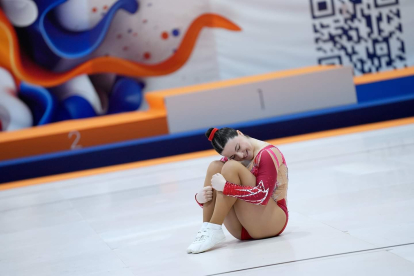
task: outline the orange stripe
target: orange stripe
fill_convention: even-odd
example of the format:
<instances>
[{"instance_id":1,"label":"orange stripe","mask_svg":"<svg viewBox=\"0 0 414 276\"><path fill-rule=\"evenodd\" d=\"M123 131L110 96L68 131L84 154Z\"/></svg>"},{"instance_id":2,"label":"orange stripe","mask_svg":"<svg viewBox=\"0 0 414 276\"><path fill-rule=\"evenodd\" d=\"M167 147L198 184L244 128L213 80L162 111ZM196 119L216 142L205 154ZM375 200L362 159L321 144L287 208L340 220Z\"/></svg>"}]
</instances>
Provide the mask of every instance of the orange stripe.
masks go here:
<instances>
[{"instance_id":1,"label":"orange stripe","mask_svg":"<svg viewBox=\"0 0 414 276\"><path fill-rule=\"evenodd\" d=\"M401 69L391 71L387 71L378 73L374 73L366 74L360 76L354 77L354 84L357 85L388 80L397 78L401 78L405 77L412 76L414 75L414 65L413 67L409 67Z\"/></svg>"},{"instance_id":2,"label":"orange stripe","mask_svg":"<svg viewBox=\"0 0 414 276\"><path fill-rule=\"evenodd\" d=\"M61 151L70 150L74 143L84 148L92 146L101 145L168 134L168 124L165 110L148 110L150 111L131 112L120 114L108 115L103 118L98 117L85 119L65 121L47 125L35 127L13 132L5 132L0 134L0 161Z\"/></svg>"},{"instance_id":3,"label":"orange stripe","mask_svg":"<svg viewBox=\"0 0 414 276\"><path fill-rule=\"evenodd\" d=\"M83 119L71 120L57 122L50 124L23 129L16 131L2 132L0 136L0 143L9 142L31 138L43 138L47 136L55 135L61 132L67 133L73 130L81 131L96 128L105 127L109 125L114 125L126 123L136 123L139 121L149 120L166 117L166 110L149 110L147 111L143 111L129 112L117 114L106 115L103 117L95 117Z\"/></svg>"},{"instance_id":4,"label":"orange stripe","mask_svg":"<svg viewBox=\"0 0 414 276\"><path fill-rule=\"evenodd\" d=\"M339 68L338 66L326 65L319 65L315 66L305 67L273 72L257 75L248 76L231 79L199 84L188 86L162 90L158 91L153 91L149 96L153 97L154 96L161 98L163 98L167 96L184 94L202 91L241 85L264 81L279 78L283 78L312 73L331 70L335 68Z\"/></svg>"},{"instance_id":5,"label":"orange stripe","mask_svg":"<svg viewBox=\"0 0 414 276\"><path fill-rule=\"evenodd\" d=\"M187 160L192 159L213 156L218 154L213 150L207 150L198 152L179 155L174 156L136 162L88 170L38 178L0 184L0 190L4 190L16 188L51 182L76 178L93 175L125 170L156 165ZM325 131L283 138L266 141L271 144L278 145L298 142L323 138L361 132L412 124L414 124L414 117L407 118L382 122L363 125Z\"/></svg>"}]
</instances>

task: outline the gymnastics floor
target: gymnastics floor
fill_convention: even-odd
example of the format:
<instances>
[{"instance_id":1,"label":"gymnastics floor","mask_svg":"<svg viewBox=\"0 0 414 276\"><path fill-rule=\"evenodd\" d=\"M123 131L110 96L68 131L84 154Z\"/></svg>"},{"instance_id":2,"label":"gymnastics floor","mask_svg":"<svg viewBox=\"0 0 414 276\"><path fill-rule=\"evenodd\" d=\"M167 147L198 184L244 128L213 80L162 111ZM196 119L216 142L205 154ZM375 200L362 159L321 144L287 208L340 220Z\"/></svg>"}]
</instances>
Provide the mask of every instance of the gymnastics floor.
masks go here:
<instances>
[{"instance_id":1,"label":"gymnastics floor","mask_svg":"<svg viewBox=\"0 0 414 276\"><path fill-rule=\"evenodd\" d=\"M194 200L194 194L202 187L206 167L219 156L213 156L69 179L0 191L0 276L53 275L83 276L180 275L372 275L414 275L414 123L399 126L279 145L287 160L290 181L288 194L289 224L281 236L269 239L243 242L233 239L227 231L227 241L210 251L202 254L187 254L186 249L192 241L202 222L202 210Z\"/></svg>"}]
</instances>

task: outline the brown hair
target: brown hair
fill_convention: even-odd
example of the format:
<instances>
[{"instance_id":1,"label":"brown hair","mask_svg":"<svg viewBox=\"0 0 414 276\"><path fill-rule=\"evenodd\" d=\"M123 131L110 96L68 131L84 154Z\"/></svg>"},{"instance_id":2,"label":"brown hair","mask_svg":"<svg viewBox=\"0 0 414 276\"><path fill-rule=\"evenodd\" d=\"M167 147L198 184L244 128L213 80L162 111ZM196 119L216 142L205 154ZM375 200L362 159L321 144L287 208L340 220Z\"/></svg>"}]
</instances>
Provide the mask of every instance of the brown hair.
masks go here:
<instances>
[{"instance_id":1,"label":"brown hair","mask_svg":"<svg viewBox=\"0 0 414 276\"><path fill-rule=\"evenodd\" d=\"M236 130L232 128L229 128L225 127L220 129L215 133L211 143L214 149L220 154L221 154L224 148L228 141L229 140L237 136L238 136L238 134ZM210 135L214 128L209 128L205 133L205 135L208 139Z\"/></svg>"}]
</instances>

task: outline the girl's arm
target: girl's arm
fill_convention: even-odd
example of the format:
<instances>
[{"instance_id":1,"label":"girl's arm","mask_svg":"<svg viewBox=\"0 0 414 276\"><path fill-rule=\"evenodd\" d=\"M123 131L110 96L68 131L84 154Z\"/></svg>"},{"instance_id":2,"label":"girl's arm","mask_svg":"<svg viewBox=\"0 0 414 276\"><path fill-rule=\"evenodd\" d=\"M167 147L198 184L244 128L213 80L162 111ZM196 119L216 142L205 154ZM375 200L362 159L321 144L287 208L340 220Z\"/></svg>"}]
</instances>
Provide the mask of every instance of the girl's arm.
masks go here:
<instances>
[{"instance_id":1,"label":"girl's arm","mask_svg":"<svg viewBox=\"0 0 414 276\"><path fill-rule=\"evenodd\" d=\"M224 195L235 197L237 198L256 205L267 205L268 202L276 186L277 176L277 171L274 162L268 149L263 151L260 158L258 173L256 179L256 187L244 186L228 182L226 182L223 192Z\"/></svg>"},{"instance_id":2,"label":"girl's arm","mask_svg":"<svg viewBox=\"0 0 414 276\"><path fill-rule=\"evenodd\" d=\"M197 197L199 196L199 193L196 193L195 196L195 200L200 207L203 208L203 204L205 203L200 203L198 199L197 201ZM226 157L222 157L220 160L221 162L226 163L228 160L228 158Z\"/></svg>"}]
</instances>

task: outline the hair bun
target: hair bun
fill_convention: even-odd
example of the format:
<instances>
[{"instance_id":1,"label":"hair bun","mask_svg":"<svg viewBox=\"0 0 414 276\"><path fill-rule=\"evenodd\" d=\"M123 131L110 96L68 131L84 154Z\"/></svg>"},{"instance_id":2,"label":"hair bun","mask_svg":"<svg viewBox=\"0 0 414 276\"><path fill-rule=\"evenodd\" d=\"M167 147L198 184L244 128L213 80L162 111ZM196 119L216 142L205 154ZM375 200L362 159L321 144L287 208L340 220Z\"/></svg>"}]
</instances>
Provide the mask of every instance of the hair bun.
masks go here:
<instances>
[{"instance_id":1,"label":"hair bun","mask_svg":"<svg viewBox=\"0 0 414 276\"><path fill-rule=\"evenodd\" d=\"M214 139L215 133L220 129L214 128L211 132L208 138L209 141L212 141Z\"/></svg>"},{"instance_id":2,"label":"hair bun","mask_svg":"<svg viewBox=\"0 0 414 276\"><path fill-rule=\"evenodd\" d=\"M214 128L209 128L205 133L206 138L210 138L209 137Z\"/></svg>"}]
</instances>

